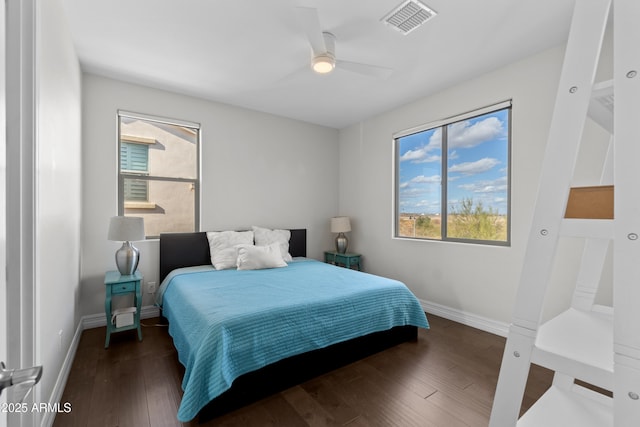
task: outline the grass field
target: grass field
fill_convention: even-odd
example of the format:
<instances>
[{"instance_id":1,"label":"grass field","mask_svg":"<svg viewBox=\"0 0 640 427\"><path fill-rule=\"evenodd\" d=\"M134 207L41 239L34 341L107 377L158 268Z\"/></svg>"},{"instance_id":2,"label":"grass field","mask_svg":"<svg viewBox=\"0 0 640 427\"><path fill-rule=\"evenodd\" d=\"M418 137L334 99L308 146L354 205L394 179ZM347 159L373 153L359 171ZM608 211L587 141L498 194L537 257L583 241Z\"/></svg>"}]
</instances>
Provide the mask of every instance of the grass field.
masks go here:
<instances>
[{"instance_id":1,"label":"grass field","mask_svg":"<svg viewBox=\"0 0 640 427\"><path fill-rule=\"evenodd\" d=\"M448 237L466 239L503 241L507 241L507 219L505 215L493 215L489 216L469 215L449 215L447 227ZM441 215L400 214L398 231L399 237L410 237L434 239L441 240Z\"/></svg>"}]
</instances>

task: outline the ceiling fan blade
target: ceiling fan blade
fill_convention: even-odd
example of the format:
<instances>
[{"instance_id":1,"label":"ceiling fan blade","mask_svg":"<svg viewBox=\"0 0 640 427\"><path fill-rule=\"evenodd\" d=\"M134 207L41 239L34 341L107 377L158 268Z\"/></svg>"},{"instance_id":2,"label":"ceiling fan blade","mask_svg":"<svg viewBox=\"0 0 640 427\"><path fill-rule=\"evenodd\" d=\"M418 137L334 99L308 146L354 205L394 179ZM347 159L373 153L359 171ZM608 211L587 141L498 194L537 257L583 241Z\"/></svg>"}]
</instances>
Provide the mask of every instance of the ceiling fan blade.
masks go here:
<instances>
[{"instance_id":1,"label":"ceiling fan blade","mask_svg":"<svg viewBox=\"0 0 640 427\"><path fill-rule=\"evenodd\" d=\"M296 7L296 12L299 21L306 34L314 55L315 56L326 52L326 47L318 15L317 9L305 7Z\"/></svg>"},{"instance_id":2,"label":"ceiling fan blade","mask_svg":"<svg viewBox=\"0 0 640 427\"><path fill-rule=\"evenodd\" d=\"M361 74L384 79L388 78L393 73L393 69L385 67L378 66L348 61L340 60L336 60L336 68L345 70Z\"/></svg>"}]
</instances>

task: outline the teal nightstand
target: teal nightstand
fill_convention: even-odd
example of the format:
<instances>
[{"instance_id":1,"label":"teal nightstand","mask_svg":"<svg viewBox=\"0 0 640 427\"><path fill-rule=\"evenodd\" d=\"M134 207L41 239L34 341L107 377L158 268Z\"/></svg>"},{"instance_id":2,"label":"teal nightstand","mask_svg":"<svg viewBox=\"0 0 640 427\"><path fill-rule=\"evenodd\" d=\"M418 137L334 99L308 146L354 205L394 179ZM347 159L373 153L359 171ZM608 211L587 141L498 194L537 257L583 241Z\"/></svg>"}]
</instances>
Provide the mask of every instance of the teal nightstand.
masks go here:
<instances>
[{"instance_id":1,"label":"teal nightstand","mask_svg":"<svg viewBox=\"0 0 640 427\"><path fill-rule=\"evenodd\" d=\"M137 329L138 339L142 341L142 335L140 321L140 315L142 298L141 283L143 278L142 274L138 271L131 275L122 275L117 271L108 271L105 275L105 287L106 293L105 306L105 310L107 321L107 326L105 348L108 348L110 340L111 333L119 332L127 330ZM134 302L136 310L133 316L134 319L133 324L117 328L112 322L112 297L134 293Z\"/></svg>"},{"instance_id":2,"label":"teal nightstand","mask_svg":"<svg viewBox=\"0 0 640 427\"><path fill-rule=\"evenodd\" d=\"M325 262L328 263L349 268L355 267L359 270L363 269L362 268L361 261L361 255L354 253L340 253L336 251L325 251L324 254Z\"/></svg>"}]
</instances>

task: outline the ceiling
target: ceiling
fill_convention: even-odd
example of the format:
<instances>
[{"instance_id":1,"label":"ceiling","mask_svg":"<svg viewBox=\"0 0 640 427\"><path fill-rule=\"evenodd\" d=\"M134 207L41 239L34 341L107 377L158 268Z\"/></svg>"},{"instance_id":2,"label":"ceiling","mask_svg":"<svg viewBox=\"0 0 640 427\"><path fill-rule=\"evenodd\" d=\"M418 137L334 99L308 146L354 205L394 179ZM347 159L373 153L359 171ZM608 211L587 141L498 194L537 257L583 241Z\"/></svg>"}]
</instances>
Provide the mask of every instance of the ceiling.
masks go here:
<instances>
[{"instance_id":1,"label":"ceiling","mask_svg":"<svg viewBox=\"0 0 640 427\"><path fill-rule=\"evenodd\" d=\"M423 0L438 15L406 36L381 22L381 18L400 4L398 0L62 0L82 68L87 72L340 129L546 49L564 43L567 38L574 0ZM299 6L316 8L322 29L336 35L336 56L341 59L391 68L393 72L386 78L358 74L338 67L328 75L316 75L310 68L311 52L305 31L295 11Z\"/></svg>"}]
</instances>

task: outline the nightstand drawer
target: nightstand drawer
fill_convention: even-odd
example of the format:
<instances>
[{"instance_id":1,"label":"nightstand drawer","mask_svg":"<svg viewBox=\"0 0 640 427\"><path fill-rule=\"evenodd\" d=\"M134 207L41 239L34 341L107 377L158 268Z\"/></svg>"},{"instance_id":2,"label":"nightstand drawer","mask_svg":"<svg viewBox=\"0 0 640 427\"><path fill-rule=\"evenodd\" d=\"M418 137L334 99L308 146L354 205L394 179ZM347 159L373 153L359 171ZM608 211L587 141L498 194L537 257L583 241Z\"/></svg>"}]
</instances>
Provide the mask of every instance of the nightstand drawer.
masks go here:
<instances>
[{"instance_id":1,"label":"nightstand drawer","mask_svg":"<svg viewBox=\"0 0 640 427\"><path fill-rule=\"evenodd\" d=\"M362 268L361 254L349 253L339 253L335 251L325 251L325 262L328 263L348 268L352 268L354 267L361 271Z\"/></svg>"},{"instance_id":2,"label":"nightstand drawer","mask_svg":"<svg viewBox=\"0 0 640 427\"><path fill-rule=\"evenodd\" d=\"M126 293L135 292L136 288L136 283L137 282L134 281L130 282L126 282L114 284L111 285L111 293L114 294Z\"/></svg>"}]
</instances>

